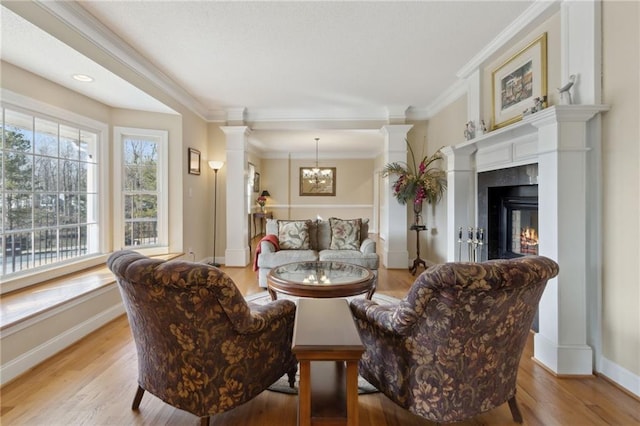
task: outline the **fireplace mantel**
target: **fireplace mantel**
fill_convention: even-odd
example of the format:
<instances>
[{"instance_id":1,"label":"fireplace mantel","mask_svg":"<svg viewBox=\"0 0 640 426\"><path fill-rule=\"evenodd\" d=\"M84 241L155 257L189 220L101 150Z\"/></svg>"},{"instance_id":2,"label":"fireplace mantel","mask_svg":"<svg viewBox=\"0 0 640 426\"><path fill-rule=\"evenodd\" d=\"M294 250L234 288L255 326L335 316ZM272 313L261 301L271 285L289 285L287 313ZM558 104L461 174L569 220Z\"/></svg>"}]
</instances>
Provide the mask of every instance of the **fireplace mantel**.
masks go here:
<instances>
[{"instance_id":1,"label":"fireplace mantel","mask_svg":"<svg viewBox=\"0 0 640 426\"><path fill-rule=\"evenodd\" d=\"M447 237L447 259L454 262L456 254L456 230L460 227L476 226L477 220L477 173L536 163L538 168L540 254L556 260L560 266L560 275L548 284L540 304L540 331L535 335L534 357L553 372L563 375L591 375L593 368L593 350L587 343L587 307L593 310L599 287L600 249L600 141L601 137L600 114L610 108L605 105L557 105L525 117L521 121L456 145L444 148L443 152L447 157L448 190L447 195Z\"/></svg>"},{"instance_id":2,"label":"fireplace mantel","mask_svg":"<svg viewBox=\"0 0 640 426\"><path fill-rule=\"evenodd\" d=\"M541 127L563 123L586 123L594 116L609 109L608 105L560 105L552 106L534 114L526 116L520 121L453 146L444 148L443 151L450 161L456 156L475 156L473 162L475 171L479 172L537 162L537 156L539 151L553 148L544 143L539 144L538 132Z\"/></svg>"}]
</instances>

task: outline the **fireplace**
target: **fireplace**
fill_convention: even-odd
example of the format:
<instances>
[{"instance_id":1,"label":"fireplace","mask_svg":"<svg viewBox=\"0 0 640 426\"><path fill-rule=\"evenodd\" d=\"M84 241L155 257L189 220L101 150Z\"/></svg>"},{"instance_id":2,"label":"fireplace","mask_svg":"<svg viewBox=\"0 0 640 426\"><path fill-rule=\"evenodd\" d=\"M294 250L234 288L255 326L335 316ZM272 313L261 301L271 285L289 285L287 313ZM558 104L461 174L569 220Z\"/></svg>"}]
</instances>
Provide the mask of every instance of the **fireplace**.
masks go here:
<instances>
[{"instance_id":1,"label":"fireplace","mask_svg":"<svg viewBox=\"0 0 640 426\"><path fill-rule=\"evenodd\" d=\"M484 229L486 237L485 248L480 260L521 257L527 255L538 254L538 203L537 164L532 164L478 173L478 226Z\"/></svg>"},{"instance_id":2,"label":"fireplace","mask_svg":"<svg viewBox=\"0 0 640 426\"><path fill-rule=\"evenodd\" d=\"M539 215L539 254L558 261L561 271L558 277L548 283L539 305L539 331L534 337L534 358L556 374L579 375L592 375L594 354L589 342L599 342L600 317L596 314L600 305L602 232L600 223L601 129L600 113L609 107L601 105L555 105L525 117L520 121L442 150L447 157L448 188L447 193L447 260L452 261L460 258L461 247L458 228L472 226L483 228L486 234L479 261L488 259L489 217L489 188L538 185ZM520 223L535 223L535 216L520 218ZM521 213L529 214L529 209L511 208Z\"/></svg>"},{"instance_id":3,"label":"fireplace","mask_svg":"<svg viewBox=\"0 0 640 426\"><path fill-rule=\"evenodd\" d=\"M488 259L511 258L538 254L538 185L518 185L516 186L494 187L488 188Z\"/></svg>"}]
</instances>

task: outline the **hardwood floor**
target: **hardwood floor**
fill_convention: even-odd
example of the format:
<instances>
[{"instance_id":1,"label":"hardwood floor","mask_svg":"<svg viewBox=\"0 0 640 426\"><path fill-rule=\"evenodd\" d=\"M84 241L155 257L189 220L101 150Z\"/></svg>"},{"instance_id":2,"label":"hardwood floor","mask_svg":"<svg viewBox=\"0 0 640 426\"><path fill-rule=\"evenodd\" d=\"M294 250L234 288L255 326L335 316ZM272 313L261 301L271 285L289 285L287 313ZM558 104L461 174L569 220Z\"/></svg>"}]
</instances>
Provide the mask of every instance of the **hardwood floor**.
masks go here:
<instances>
[{"instance_id":1,"label":"hardwood floor","mask_svg":"<svg viewBox=\"0 0 640 426\"><path fill-rule=\"evenodd\" d=\"M199 419L188 413L173 408L146 392L138 412L130 409L137 386L137 356L126 317L120 317L76 344L45 362L1 389L1 401L0 424L7 425L199 425ZM575 379L558 379L531 360L532 347L528 346L522 359L518 380L518 400L526 425L640 425L640 402L599 377ZM253 400L235 409L212 418L211 425L266 426L296 425L297 396L265 391ZM360 395L360 424L364 426L407 426L432 424L401 409L381 394ZM378 292L397 297L403 297L415 278L405 270L390 270L380 269ZM224 268L245 295L261 292L254 272L248 268ZM459 425L513 425L508 405L505 405Z\"/></svg>"}]
</instances>

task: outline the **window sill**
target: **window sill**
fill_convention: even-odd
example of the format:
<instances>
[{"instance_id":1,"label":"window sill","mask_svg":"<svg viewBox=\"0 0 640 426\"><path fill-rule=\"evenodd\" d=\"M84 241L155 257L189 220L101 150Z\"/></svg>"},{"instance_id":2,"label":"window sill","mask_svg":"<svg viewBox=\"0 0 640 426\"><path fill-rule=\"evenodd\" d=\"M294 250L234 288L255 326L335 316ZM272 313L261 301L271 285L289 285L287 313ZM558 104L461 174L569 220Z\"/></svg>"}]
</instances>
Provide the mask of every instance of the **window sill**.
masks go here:
<instances>
[{"instance_id":1,"label":"window sill","mask_svg":"<svg viewBox=\"0 0 640 426\"><path fill-rule=\"evenodd\" d=\"M0 296L0 332L60 306L99 290L116 282L113 273L103 264L93 267L42 282L32 286ZM182 253L173 253L156 257L168 260L182 256Z\"/></svg>"}]
</instances>

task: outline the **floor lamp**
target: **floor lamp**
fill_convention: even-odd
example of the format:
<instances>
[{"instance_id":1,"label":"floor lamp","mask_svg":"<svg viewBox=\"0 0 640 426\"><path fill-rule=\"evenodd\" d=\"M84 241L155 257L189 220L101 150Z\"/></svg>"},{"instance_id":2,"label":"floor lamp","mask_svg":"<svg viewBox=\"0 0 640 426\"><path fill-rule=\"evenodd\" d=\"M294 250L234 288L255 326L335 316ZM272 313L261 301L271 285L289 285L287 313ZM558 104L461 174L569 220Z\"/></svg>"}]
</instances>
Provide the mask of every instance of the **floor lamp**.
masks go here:
<instances>
[{"instance_id":1,"label":"floor lamp","mask_svg":"<svg viewBox=\"0 0 640 426\"><path fill-rule=\"evenodd\" d=\"M214 212L213 219L214 217L213 240L213 256L212 261L208 264L217 267L221 266L216 261L216 242L217 212L217 176L218 172L223 166L225 162L219 161L209 161L208 163L209 167L213 170L215 175L214 184Z\"/></svg>"}]
</instances>

